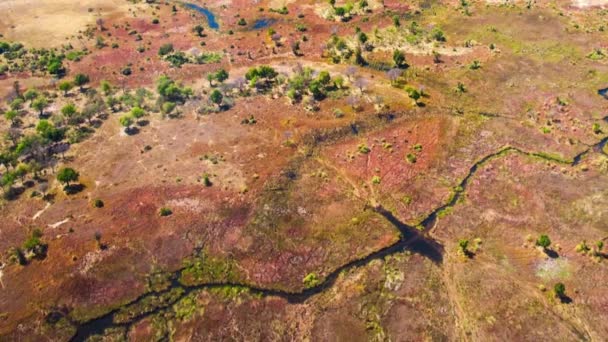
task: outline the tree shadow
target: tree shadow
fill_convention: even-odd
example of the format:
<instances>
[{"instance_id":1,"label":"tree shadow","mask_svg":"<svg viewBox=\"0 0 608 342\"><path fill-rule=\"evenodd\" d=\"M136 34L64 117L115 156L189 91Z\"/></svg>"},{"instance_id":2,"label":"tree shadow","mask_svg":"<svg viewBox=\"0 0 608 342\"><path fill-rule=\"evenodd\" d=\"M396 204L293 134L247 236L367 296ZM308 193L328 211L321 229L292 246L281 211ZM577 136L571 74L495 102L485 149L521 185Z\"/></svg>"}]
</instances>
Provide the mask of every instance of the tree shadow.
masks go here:
<instances>
[{"instance_id":1,"label":"tree shadow","mask_svg":"<svg viewBox=\"0 0 608 342\"><path fill-rule=\"evenodd\" d=\"M549 249L545 249L544 251L546 255L550 258L555 259L559 257L558 253L553 250Z\"/></svg>"},{"instance_id":2,"label":"tree shadow","mask_svg":"<svg viewBox=\"0 0 608 342\"><path fill-rule=\"evenodd\" d=\"M569 304L573 302L572 298L564 294L565 295L558 296L559 301L564 304Z\"/></svg>"},{"instance_id":3,"label":"tree shadow","mask_svg":"<svg viewBox=\"0 0 608 342\"><path fill-rule=\"evenodd\" d=\"M98 128L102 125L103 121L98 119L93 119L92 121L91 119L91 123L90 121L92 127L97 128Z\"/></svg>"},{"instance_id":4,"label":"tree shadow","mask_svg":"<svg viewBox=\"0 0 608 342\"><path fill-rule=\"evenodd\" d=\"M17 186L19 187L11 187L5 192L4 197L6 199L10 201L12 201L18 199L23 192L24 192L26 188L22 186Z\"/></svg>"},{"instance_id":5,"label":"tree shadow","mask_svg":"<svg viewBox=\"0 0 608 342\"><path fill-rule=\"evenodd\" d=\"M140 132L139 128L135 127L127 127L129 128L125 128L125 133L130 136L138 134Z\"/></svg>"},{"instance_id":6,"label":"tree shadow","mask_svg":"<svg viewBox=\"0 0 608 342\"><path fill-rule=\"evenodd\" d=\"M139 120L138 122L137 120L137 125L141 127L143 127L148 126L150 122L148 121L150 120Z\"/></svg>"},{"instance_id":7,"label":"tree shadow","mask_svg":"<svg viewBox=\"0 0 608 342\"><path fill-rule=\"evenodd\" d=\"M63 189L66 194L71 195L78 193L85 189L85 187L83 184L77 183L79 184L72 184L64 186L64 188Z\"/></svg>"}]
</instances>

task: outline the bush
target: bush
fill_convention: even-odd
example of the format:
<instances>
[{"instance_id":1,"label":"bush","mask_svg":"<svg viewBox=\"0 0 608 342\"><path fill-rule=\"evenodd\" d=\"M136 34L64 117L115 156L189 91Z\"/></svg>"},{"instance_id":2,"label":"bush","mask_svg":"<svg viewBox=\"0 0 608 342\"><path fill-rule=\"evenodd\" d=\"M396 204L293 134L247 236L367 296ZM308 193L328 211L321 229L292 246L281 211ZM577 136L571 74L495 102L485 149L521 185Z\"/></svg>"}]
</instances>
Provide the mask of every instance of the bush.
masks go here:
<instances>
[{"instance_id":1,"label":"bush","mask_svg":"<svg viewBox=\"0 0 608 342\"><path fill-rule=\"evenodd\" d=\"M563 298L565 295L565 286L563 283L559 282L554 285L554 294L559 298Z\"/></svg>"},{"instance_id":2,"label":"bush","mask_svg":"<svg viewBox=\"0 0 608 342\"><path fill-rule=\"evenodd\" d=\"M303 284L304 284L306 288L312 288L321 284L321 281L315 273L310 273L304 277L303 280Z\"/></svg>"},{"instance_id":3,"label":"bush","mask_svg":"<svg viewBox=\"0 0 608 342\"><path fill-rule=\"evenodd\" d=\"M100 199L95 199L93 202L93 207L97 208L101 208L104 207L104 202Z\"/></svg>"},{"instance_id":4,"label":"bush","mask_svg":"<svg viewBox=\"0 0 608 342\"><path fill-rule=\"evenodd\" d=\"M541 247L544 249L548 248L551 244L551 241L548 235L543 234L541 235L540 235L536 242L536 245Z\"/></svg>"},{"instance_id":5,"label":"bush","mask_svg":"<svg viewBox=\"0 0 608 342\"><path fill-rule=\"evenodd\" d=\"M172 210L168 208L164 207L163 207L159 209L159 214L161 217L165 217L168 216L172 214Z\"/></svg>"},{"instance_id":6,"label":"bush","mask_svg":"<svg viewBox=\"0 0 608 342\"><path fill-rule=\"evenodd\" d=\"M165 43L167 44L163 44L159 49L158 53L160 56L164 56L174 51L174 49L173 44L169 43Z\"/></svg>"}]
</instances>

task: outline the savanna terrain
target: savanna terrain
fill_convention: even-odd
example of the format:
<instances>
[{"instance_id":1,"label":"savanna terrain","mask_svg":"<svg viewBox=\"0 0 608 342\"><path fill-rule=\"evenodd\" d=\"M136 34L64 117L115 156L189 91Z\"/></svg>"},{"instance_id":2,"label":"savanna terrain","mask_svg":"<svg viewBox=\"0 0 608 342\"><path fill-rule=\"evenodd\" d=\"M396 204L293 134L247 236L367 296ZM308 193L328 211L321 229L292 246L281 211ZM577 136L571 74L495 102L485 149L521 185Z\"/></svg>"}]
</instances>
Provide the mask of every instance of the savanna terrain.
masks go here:
<instances>
[{"instance_id":1,"label":"savanna terrain","mask_svg":"<svg viewBox=\"0 0 608 342\"><path fill-rule=\"evenodd\" d=\"M0 341L604 341L608 338L608 169L608 2L604 0L545 1L393 0L326 1L252 0L183 1L164 0L0 0L0 331Z\"/></svg>"}]
</instances>

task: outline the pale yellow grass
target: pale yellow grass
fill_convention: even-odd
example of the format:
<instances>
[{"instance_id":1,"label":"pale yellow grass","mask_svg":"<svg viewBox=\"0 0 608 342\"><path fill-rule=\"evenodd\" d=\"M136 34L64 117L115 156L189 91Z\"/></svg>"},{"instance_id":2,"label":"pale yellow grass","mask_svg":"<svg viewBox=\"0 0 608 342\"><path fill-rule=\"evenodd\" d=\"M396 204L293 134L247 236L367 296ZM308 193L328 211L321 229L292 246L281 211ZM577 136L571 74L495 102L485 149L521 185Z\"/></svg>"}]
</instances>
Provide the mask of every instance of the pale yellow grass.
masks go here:
<instances>
[{"instance_id":1,"label":"pale yellow grass","mask_svg":"<svg viewBox=\"0 0 608 342\"><path fill-rule=\"evenodd\" d=\"M58 46L66 42L66 39L77 35L79 30L85 30L88 25L95 25L97 18L126 14L131 3L124 0L1 0L0 5L0 30L7 40L22 42L28 46L39 47L49 47Z\"/></svg>"}]
</instances>

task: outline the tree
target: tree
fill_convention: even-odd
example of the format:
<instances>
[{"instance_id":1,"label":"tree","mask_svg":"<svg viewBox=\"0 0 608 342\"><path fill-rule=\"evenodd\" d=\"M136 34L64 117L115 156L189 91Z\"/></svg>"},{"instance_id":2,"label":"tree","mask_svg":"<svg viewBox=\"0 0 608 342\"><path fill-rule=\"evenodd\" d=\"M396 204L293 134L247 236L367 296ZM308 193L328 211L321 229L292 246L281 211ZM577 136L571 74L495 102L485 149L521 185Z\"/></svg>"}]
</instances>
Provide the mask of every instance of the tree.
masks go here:
<instances>
[{"instance_id":1,"label":"tree","mask_svg":"<svg viewBox=\"0 0 608 342\"><path fill-rule=\"evenodd\" d=\"M392 19L393 19L393 25L396 27L400 27L401 23L400 25L400 20L398 15L394 15Z\"/></svg>"},{"instance_id":2,"label":"tree","mask_svg":"<svg viewBox=\"0 0 608 342\"><path fill-rule=\"evenodd\" d=\"M417 106L420 105L419 100L422 96L422 93L418 90L415 88L411 87L407 87L406 90L406 91L411 99L415 101L414 102Z\"/></svg>"},{"instance_id":3,"label":"tree","mask_svg":"<svg viewBox=\"0 0 608 342\"><path fill-rule=\"evenodd\" d=\"M106 100L106 103L109 108L114 112L118 111L117 110L116 106L120 105L120 100L113 96L109 96Z\"/></svg>"},{"instance_id":4,"label":"tree","mask_svg":"<svg viewBox=\"0 0 608 342\"><path fill-rule=\"evenodd\" d=\"M119 122L124 128L125 126L125 130L128 130L133 123L133 117L130 115L125 115L119 118Z\"/></svg>"},{"instance_id":5,"label":"tree","mask_svg":"<svg viewBox=\"0 0 608 342\"><path fill-rule=\"evenodd\" d=\"M79 177L79 173L75 170L72 168L67 167L65 168L60 169L57 175L57 180L62 183L69 187L70 186L70 182L73 182L78 181Z\"/></svg>"},{"instance_id":6,"label":"tree","mask_svg":"<svg viewBox=\"0 0 608 342\"><path fill-rule=\"evenodd\" d=\"M22 109L24 102L24 100L18 97L19 98L15 98L9 105L9 107L13 110L18 110Z\"/></svg>"},{"instance_id":7,"label":"tree","mask_svg":"<svg viewBox=\"0 0 608 342\"><path fill-rule=\"evenodd\" d=\"M69 92L73 87L74 86L72 82L66 80L59 83L58 87L59 89L60 90L64 92L64 96L67 96Z\"/></svg>"},{"instance_id":8,"label":"tree","mask_svg":"<svg viewBox=\"0 0 608 342\"><path fill-rule=\"evenodd\" d=\"M15 110L9 110L4 113L5 118L10 121L12 125L14 125L19 115L19 113Z\"/></svg>"},{"instance_id":9,"label":"tree","mask_svg":"<svg viewBox=\"0 0 608 342\"><path fill-rule=\"evenodd\" d=\"M133 107L135 108L132 108L130 113L132 117L138 119L146 115L145 111L142 108L138 107Z\"/></svg>"},{"instance_id":10,"label":"tree","mask_svg":"<svg viewBox=\"0 0 608 342\"><path fill-rule=\"evenodd\" d=\"M159 50L158 54L161 56L164 56L174 51L174 49L173 44L169 43L165 43L167 44L163 44L159 49Z\"/></svg>"},{"instance_id":11,"label":"tree","mask_svg":"<svg viewBox=\"0 0 608 342\"><path fill-rule=\"evenodd\" d=\"M433 62L436 64L438 64L442 62L441 59L441 54L438 52L433 50L432 52L433 56Z\"/></svg>"},{"instance_id":12,"label":"tree","mask_svg":"<svg viewBox=\"0 0 608 342\"><path fill-rule=\"evenodd\" d=\"M202 37L202 34L204 30L204 27L201 25L198 25L194 26L193 31L198 35L196 36Z\"/></svg>"},{"instance_id":13,"label":"tree","mask_svg":"<svg viewBox=\"0 0 608 342\"><path fill-rule=\"evenodd\" d=\"M112 85L107 81L106 80L102 80L100 83L100 87L102 91L106 96L111 94L113 89L112 90Z\"/></svg>"},{"instance_id":14,"label":"tree","mask_svg":"<svg viewBox=\"0 0 608 342\"><path fill-rule=\"evenodd\" d=\"M223 97L222 93L217 89L214 89L210 95L210 100L214 103L219 106L222 103Z\"/></svg>"},{"instance_id":15,"label":"tree","mask_svg":"<svg viewBox=\"0 0 608 342\"><path fill-rule=\"evenodd\" d=\"M215 74L215 79L219 82L221 83L228 79L229 75L227 71L224 69L219 69Z\"/></svg>"},{"instance_id":16,"label":"tree","mask_svg":"<svg viewBox=\"0 0 608 342\"><path fill-rule=\"evenodd\" d=\"M565 297L565 286L563 283L559 282L554 285L554 292L555 296L561 299Z\"/></svg>"},{"instance_id":17,"label":"tree","mask_svg":"<svg viewBox=\"0 0 608 342\"><path fill-rule=\"evenodd\" d=\"M328 71L321 71L318 76L317 79L322 85L327 86L331 81L331 77Z\"/></svg>"},{"instance_id":18,"label":"tree","mask_svg":"<svg viewBox=\"0 0 608 342\"><path fill-rule=\"evenodd\" d=\"M30 100L30 101L38 97L39 96L38 92L34 89L29 89L24 92L23 97L26 100Z\"/></svg>"},{"instance_id":19,"label":"tree","mask_svg":"<svg viewBox=\"0 0 608 342\"><path fill-rule=\"evenodd\" d=\"M72 118L77 112L77 110L76 106L72 103L69 103L67 104L61 108L61 112L64 116L68 118Z\"/></svg>"},{"instance_id":20,"label":"tree","mask_svg":"<svg viewBox=\"0 0 608 342\"><path fill-rule=\"evenodd\" d=\"M543 234L541 235L540 235L536 242L536 245L542 247L544 251L545 250L551 245L551 241L548 235Z\"/></svg>"},{"instance_id":21,"label":"tree","mask_svg":"<svg viewBox=\"0 0 608 342\"><path fill-rule=\"evenodd\" d=\"M44 109L48 107L48 100L44 97L39 97L34 100L33 100L31 105L34 109L39 111L39 116L43 116Z\"/></svg>"},{"instance_id":22,"label":"tree","mask_svg":"<svg viewBox=\"0 0 608 342\"><path fill-rule=\"evenodd\" d=\"M466 257L470 255L470 253L468 249L469 244L469 240L467 239L460 239L458 243L458 253L461 255Z\"/></svg>"},{"instance_id":23,"label":"tree","mask_svg":"<svg viewBox=\"0 0 608 342\"><path fill-rule=\"evenodd\" d=\"M0 187L4 190L2 191L6 193L6 189L7 187L10 191L10 188L15 182L17 175L13 172L5 172L0 179Z\"/></svg>"},{"instance_id":24,"label":"tree","mask_svg":"<svg viewBox=\"0 0 608 342\"><path fill-rule=\"evenodd\" d=\"M443 42L446 41L445 35L441 29L437 27L435 27L431 32L431 37L437 41Z\"/></svg>"},{"instance_id":25,"label":"tree","mask_svg":"<svg viewBox=\"0 0 608 342\"><path fill-rule=\"evenodd\" d=\"M209 86L212 87L213 87L213 80L215 80L216 76L216 74L214 73L209 73L206 77L209 83Z\"/></svg>"},{"instance_id":26,"label":"tree","mask_svg":"<svg viewBox=\"0 0 608 342\"><path fill-rule=\"evenodd\" d=\"M357 37L358 41L362 44L365 44L368 40L368 39L367 35L363 32L359 32L357 35Z\"/></svg>"},{"instance_id":27,"label":"tree","mask_svg":"<svg viewBox=\"0 0 608 342\"><path fill-rule=\"evenodd\" d=\"M394 66L397 68L401 68L405 65L406 57L405 59L405 54L400 50L394 50L392 59L393 57Z\"/></svg>"},{"instance_id":28,"label":"tree","mask_svg":"<svg viewBox=\"0 0 608 342\"><path fill-rule=\"evenodd\" d=\"M336 0L328 0L328 3L331 5L329 6L335 7Z\"/></svg>"},{"instance_id":29,"label":"tree","mask_svg":"<svg viewBox=\"0 0 608 342\"><path fill-rule=\"evenodd\" d=\"M81 73L77 74L76 74L74 78L74 84L79 87L81 92L83 92L84 91L83 86L86 84L90 82L90 80L89 76Z\"/></svg>"}]
</instances>

